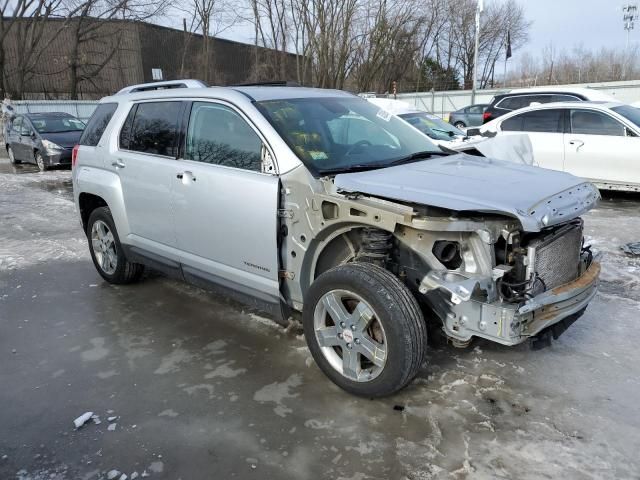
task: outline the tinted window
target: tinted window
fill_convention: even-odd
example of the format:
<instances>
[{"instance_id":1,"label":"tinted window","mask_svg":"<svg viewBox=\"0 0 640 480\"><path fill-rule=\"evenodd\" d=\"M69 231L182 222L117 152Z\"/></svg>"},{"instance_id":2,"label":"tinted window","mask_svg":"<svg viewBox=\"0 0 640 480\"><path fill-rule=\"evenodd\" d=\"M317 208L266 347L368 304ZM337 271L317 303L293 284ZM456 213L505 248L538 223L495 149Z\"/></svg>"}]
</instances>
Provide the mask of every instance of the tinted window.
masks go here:
<instances>
[{"instance_id":1,"label":"tinted window","mask_svg":"<svg viewBox=\"0 0 640 480\"><path fill-rule=\"evenodd\" d=\"M79 141L79 145L95 146L98 144L103 134L117 107L117 103L106 103L102 104L99 104L89 120Z\"/></svg>"},{"instance_id":2,"label":"tinted window","mask_svg":"<svg viewBox=\"0 0 640 480\"><path fill-rule=\"evenodd\" d=\"M621 105L623 106L614 107L610 110L612 110L620 115L621 115L634 124L640 128L640 108L636 108L629 105Z\"/></svg>"},{"instance_id":3,"label":"tinted window","mask_svg":"<svg viewBox=\"0 0 640 480\"><path fill-rule=\"evenodd\" d=\"M261 152L262 142L255 132L244 119L231 109L225 106L213 103L195 102L192 106L186 140L185 159L261 172Z\"/></svg>"},{"instance_id":4,"label":"tinted window","mask_svg":"<svg viewBox=\"0 0 640 480\"><path fill-rule=\"evenodd\" d=\"M182 102L150 102L138 104L130 113L121 132L121 148L144 153L173 157L177 155L177 128Z\"/></svg>"},{"instance_id":5,"label":"tinted window","mask_svg":"<svg viewBox=\"0 0 640 480\"><path fill-rule=\"evenodd\" d=\"M513 117L504 121L501 125L501 129L504 131L542 132L551 133L562 133L562 116L563 110L540 110L527 112Z\"/></svg>"},{"instance_id":6,"label":"tinted window","mask_svg":"<svg viewBox=\"0 0 640 480\"><path fill-rule=\"evenodd\" d=\"M518 96L516 97L506 97L496 105L496 108L504 109L509 110L515 110L529 105L530 102L527 97Z\"/></svg>"},{"instance_id":7,"label":"tinted window","mask_svg":"<svg viewBox=\"0 0 640 480\"><path fill-rule=\"evenodd\" d=\"M583 110L571 110L571 131L575 134L600 135L617 136L625 136L625 131L624 126L620 123L607 115L603 114L599 112Z\"/></svg>"}]
</instances>

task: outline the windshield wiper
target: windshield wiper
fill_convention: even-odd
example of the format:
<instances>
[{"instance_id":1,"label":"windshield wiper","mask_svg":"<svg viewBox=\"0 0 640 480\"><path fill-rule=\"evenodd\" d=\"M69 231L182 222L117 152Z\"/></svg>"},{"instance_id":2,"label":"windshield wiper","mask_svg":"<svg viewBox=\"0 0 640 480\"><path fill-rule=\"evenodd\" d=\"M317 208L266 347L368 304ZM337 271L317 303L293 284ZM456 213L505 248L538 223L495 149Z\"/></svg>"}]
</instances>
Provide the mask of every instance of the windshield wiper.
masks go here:
<instances>
[{"instance_id":1,"label":"windshield wiper","mask_svg":"<svg viewBox=\"0 0 640 480\"><path fill-rule=\"evenodd\" d=\"M386 161L374 163L370 163L349 165L327 169L324 169L319 172L323 175L329 175L338 173L342 173L364 171L384 168L412 162L428 158L432 156L447 156L452 153L449 151L424 151L420 152L417 152L408 156L397 159L390 162Z\"/></svg>"},{"instance_id":2,"label":"windshield wiper","mask_svg":"<svg viewBox=\"0 0 640 480\"><path fill-rule=\"evenodd\" d=\"M402 164L409 163L420 160L429 158L433 156L443 156L450 155L450 153L443 151L424 151L418 152L395 160L385 165L386 166L393 166Z\"/></svg>"}]
</instances>

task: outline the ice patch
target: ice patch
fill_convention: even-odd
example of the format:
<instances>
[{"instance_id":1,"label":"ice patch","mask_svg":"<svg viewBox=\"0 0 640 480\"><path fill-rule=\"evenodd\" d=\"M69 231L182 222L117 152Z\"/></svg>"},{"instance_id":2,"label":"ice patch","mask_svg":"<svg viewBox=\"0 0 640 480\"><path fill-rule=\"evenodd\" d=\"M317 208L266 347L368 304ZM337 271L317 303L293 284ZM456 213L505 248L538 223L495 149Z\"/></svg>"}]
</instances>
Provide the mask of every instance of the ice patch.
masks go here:
<instances>
[{"instance_id":1,"label":"ice patch","mask_svg":"<svg viewBox=\"0 0 640 480\"><path fill-rule=\"evenodd\" d=\"M181 369L180 365L187 362L191 361L195 357L191 353L186 350L181 348L178 348L162 358L160 366L156 369L154 373L160 375L178 371Z\"/></svg>"},{"instance_id":2,"label":"ice patch","mask_svg":"<svg viewBox=\"0 0 640 480\"><path fill-rule=\"evenodd\" d=\"M214 370L206 374L204 378L209 379L218 377L225 378L232 378L242 374L247 371L245 368L233 369L229 366L234 365L235 361L231 361L219 366Z\"/></svg>"},{"instance_id":3,"label":"ice patch","mask_svg":"<svg viewBox=\"0 0 640 480\"><path fill-rule=\"evenodd\" d=\"M105 341L104 337L98 337L90 340L90 342L93 346L93 348L82 352L81 354L83 361L96 361L100 360L104 358L109 354L109 350L104 347Z\"/></svg>"},{"instance_id":4,"label":"ice patch","mask_svg":"<svg viewBox=\"0 0 640 480\"><path fill-rule=\"evenodd\" d=\"M158 414L158 416L175 417L177 417L179 414L173 410L171 409L166 409Z\"/></svg>"},{"instance_id":5,"label":"ice patch","mask_svg":"<svg viewBox=\"0 0 640 480\"><path fill-rule=\"evenodd\" d=\"M302 378L300 374L293 374L284 382L275 382L265 386L259 390L254 395L254 400L260 402L260 403L271 402L275 403L274 412L279 416L284 417L293 410L287 407L283 403L284 399L297 397L298 393L291 393L291 389L298 387L302 384Z\"/></svg>"}]
</instances>

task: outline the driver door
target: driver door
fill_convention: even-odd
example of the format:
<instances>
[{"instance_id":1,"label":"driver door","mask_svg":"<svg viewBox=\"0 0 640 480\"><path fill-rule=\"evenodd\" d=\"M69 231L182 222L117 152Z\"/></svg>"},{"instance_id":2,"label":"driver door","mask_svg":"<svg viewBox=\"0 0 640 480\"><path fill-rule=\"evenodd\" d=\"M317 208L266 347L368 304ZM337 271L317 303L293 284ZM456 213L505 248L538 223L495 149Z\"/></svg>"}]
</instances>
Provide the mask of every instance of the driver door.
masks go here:
<instances>
[{"instance_id":1,"label":"driver door","mask_svg":"<svg viewBox=\"0 0 640 480\"><path fill-rule=\"evenodd\" d=\"M240 112L223 102L197 101L188 106L188 123L182 157L177 163L173 177L173 205L177 243L185 277L194 277L218 284L269 303L279 302L278 253L277 241L279 177L272 173L262 173L262 161L265 144L257 131Z\"/></svg>"}]
</instances>

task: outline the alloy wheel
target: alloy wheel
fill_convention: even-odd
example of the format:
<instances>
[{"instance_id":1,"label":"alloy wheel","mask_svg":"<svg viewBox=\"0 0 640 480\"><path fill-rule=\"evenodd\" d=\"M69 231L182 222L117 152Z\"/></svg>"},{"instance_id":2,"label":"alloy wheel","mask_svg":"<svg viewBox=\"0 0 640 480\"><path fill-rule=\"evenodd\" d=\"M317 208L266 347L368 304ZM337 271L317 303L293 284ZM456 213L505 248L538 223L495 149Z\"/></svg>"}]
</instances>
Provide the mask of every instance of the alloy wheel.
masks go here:
<instances>
[{"instance_id":1,"label":"alloy wheel","mask_svg":"<svg viewBox=\"0 0 640 480\"><path fill-rule=\"evenodd\" d=\"M386 338L384 329L375 312L369 304L356 294L347 290L332 290L325 294L317 304L314 313L314 329L317 341L321 348L321 352L332 367L343 375L351 380L359 382L367 382L376 378L384 369L388 355Z\"/></svg>"},{"instance_id":2,"label":"alloy wheel","mask_svg":"<svg viewBox=\"0 0 640 480\"><path fill-rule=\"evenodd\" d=\"M93 225L91 231L91 240L93 252L97 263L104 273L108 275L113 275L117 267L117 253L115 240L113 234L106 223L101 220L97 220Z\"/></svg>"}]
</instances>

